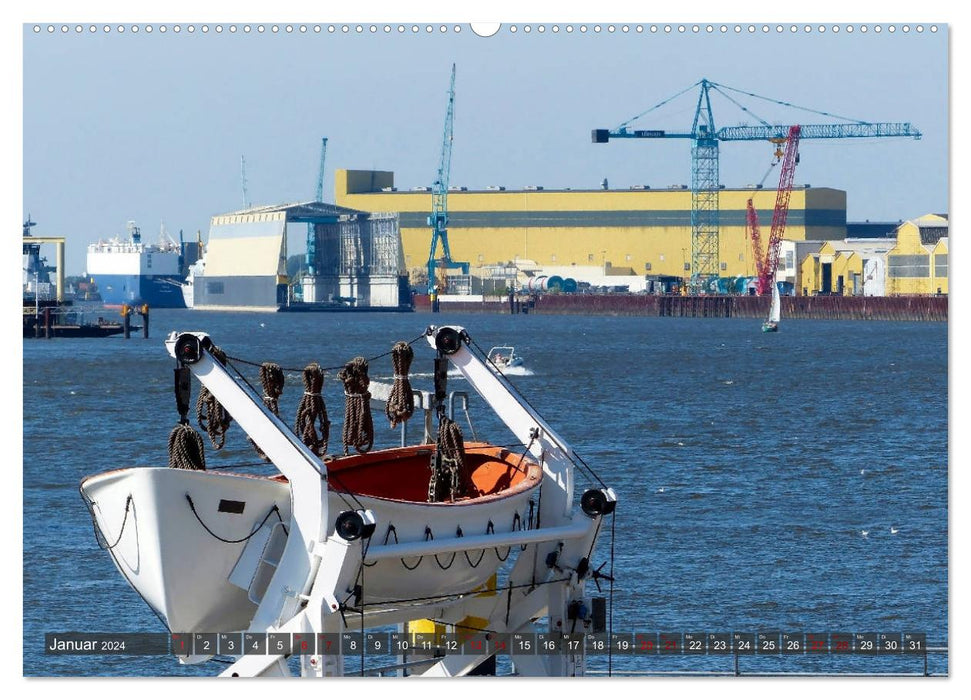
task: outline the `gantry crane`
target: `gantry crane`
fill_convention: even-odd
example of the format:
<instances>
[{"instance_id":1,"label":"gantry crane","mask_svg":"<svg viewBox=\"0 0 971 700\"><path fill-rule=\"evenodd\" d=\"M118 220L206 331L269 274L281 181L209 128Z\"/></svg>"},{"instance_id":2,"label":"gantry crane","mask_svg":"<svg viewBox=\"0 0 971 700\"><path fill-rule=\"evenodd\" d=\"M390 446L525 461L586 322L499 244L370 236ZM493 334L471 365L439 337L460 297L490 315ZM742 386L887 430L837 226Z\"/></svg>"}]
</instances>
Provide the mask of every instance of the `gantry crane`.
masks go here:
<instances>
[{"instance_id":1,"label":"gantry crane","mask_svg":"<svg viewBox=\"0 0 971 700\"><path fill-rule=\"evenodd\" d=\"M605 143L614 138L633 138L644 139L675 138L688 139L692 141L691 162L691 287L696 293L702 289L706 280L719 274L719 141L760 141L786 138L791 125L773 125L760 118L725 91L729 91L788 107L794 108L845 121L832 124L805 124L801 126L800 139L870 138L879 137L921 137L921 133L908 123L874 123L851 119L747 92L703 79L612 129L593 129L592 136L593 143ZM671 132L653 129L649 130L631 128L631 123L698 86L700 89L691 130L687 132ZM710 91L716 91L760 122L760 126L740 126L716 128L711 106Z\"/></svg>"},{"instance_id":2,"label":"gantry crane","mask_svg":"<svg viewBox=\"0 0 971 700\"><path fill-rule=\"evenodd\" d=\"M752 241L757 277L757 294L761 295L768 294L775 279L781 243L785 228L794 176L795 167L798 162L798 147L802 127L795 125L790 128L785 141L785 149L777 151L777 156L781 159L782 165L769 238L764 256L761 247L761 240L758 216L753 204L753 198L747 200L747 224Z\"/></svg>"},{"instance_id":3,"label":"gantry crane","mask_svg":"<svg viewBox=\"0 0 971 700\"><path fill-rule=\"evenodd\" d=\"M469 263L452 261L447 232L448 219L447 210L447 202L453 133L455 86L455 63L452 66L447 110L444 128L442 150L437 176L432 189L432 212L427 221L432 231L432 236L427 266L428 276L428 294L435 294L437 285L436 270L438 263L436 259L438 243L441 239L443 252L442 263L443 269L456 266L462 267L462 274L468 275Z\"/></svg>"},{"instance_id":4,"label":"gantry crane","mask_svg":"<svg viewBox=\"0 0 971 700\"><path fill-rule=\"evenodd\" d=\"M316 245L316 239L315 224L308 221L308 226L306 246L307 250L305 260L308 275L315 275ZM327 137L322 137L317 182L316 180L315 202L320 203L323 199L323 184L325 169L325 165L327 142Z\"/></svg>"}]
</instances>

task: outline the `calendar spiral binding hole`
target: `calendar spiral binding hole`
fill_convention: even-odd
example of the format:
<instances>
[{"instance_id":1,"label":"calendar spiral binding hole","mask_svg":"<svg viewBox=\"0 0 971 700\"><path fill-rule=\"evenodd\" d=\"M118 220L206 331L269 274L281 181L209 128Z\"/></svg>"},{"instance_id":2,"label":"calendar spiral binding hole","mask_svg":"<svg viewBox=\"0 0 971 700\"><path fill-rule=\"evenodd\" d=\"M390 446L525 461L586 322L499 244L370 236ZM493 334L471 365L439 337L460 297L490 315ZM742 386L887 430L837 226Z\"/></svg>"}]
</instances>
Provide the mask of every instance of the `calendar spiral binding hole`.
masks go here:
<instances>
[{"instance_id":1,"label":"calendar spiral binding hole","mask_svg":"<svg viewBox=\"0 0 971 700\"><path fill-rule=\"evenodd\" d=\"M500 27L499 32L504 31L509 34L610 34L716 34L769 34L773 32L780 34L839 34L868 33L909 34L938 33L939 25L896 25L866 24L828 25L736 24L732 25L692 24L635 25L627 24L563 24L539 25L511 23ZM101 25L36 24L32 26L33 33L63 34L130 33L168 33L235 34L268 33L304 34L313 33L373 35L388 34L462 34L463 26L459 24L348 24L312 25L304 24L238 25L178 24L169 25L135 24ZM470 33L476 35L474 28Z\"/></svg>"}]
</instances>

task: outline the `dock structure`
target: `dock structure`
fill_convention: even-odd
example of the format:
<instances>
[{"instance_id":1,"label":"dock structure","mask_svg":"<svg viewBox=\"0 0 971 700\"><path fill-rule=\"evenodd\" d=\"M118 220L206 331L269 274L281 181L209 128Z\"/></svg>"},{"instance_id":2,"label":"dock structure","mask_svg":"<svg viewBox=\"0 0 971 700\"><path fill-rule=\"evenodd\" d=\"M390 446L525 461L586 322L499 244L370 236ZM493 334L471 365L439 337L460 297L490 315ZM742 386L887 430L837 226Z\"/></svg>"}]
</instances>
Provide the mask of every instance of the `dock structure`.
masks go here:
<instances>
[{"instance_id":1,"label":"dock structure","mask_svg":"<svg viewBox=\"0 0 971 700\"><path fill-rule=\"evenodd\" d=\"M215 216L211 220L204 270L194 281L194 308L210 310L249 310L278 311L305 304L311 309L323 309L328 306L395 309L410 302L403 266L397 214L364 212L321 202L306 202L255 207ZM300 224L301 237L306 235L304 224L312 227L315 244L308 253L304 269L291 280L287 270L287 233L290 224Z\"/></svg>"},{"instance_id":2,"label":"dock structure","mask_svg":"<svg viewBox=\"0 0 971 700\"><path fill-rule=\"evenodd\" d=\"M765 318L772 298L747 295L738 296L716 295L694 296L634 294L548 294L531 296L519 295L513 299L494 297L478 297L473 301L460 301L461 297L456 296L440 301L441 310L456 313L486 313L509 314L527 313L551 315L590 315L712 318ZM782 316L787 319L909 321L946 322L948 318L948 296L940 295L881 297L806 296L782 296ZM417 311L429 311L428 296L416 296L415 307Z\"/></svg>"},{"instance_id":3,"label":"dock structure","mask_svg":"<svg viewBox=\"0 0 971 700\"><path fill-rule=\"evenodd\" d=\"M30 228L35 224L28 219L23 228L23 248L25 259L30 255L39 260L39 245L52 242L56 248L56 302L60 304L64 303L64 296L65 278L64 267L65 237L35 236L30 233ZM30 280L25 280L26 285Z\"/></svg>"}]
</instances>

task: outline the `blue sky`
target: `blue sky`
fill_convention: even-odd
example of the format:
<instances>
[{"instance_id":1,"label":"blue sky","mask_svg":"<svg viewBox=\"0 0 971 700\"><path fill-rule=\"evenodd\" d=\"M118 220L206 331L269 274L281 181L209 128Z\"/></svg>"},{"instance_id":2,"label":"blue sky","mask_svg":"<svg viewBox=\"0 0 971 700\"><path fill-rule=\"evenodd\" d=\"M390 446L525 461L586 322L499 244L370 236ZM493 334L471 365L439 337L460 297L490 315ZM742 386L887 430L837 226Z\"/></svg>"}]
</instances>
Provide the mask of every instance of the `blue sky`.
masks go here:
<instances>
[{"instance_id":1,"label":"blue sky","mask_svg":"<svg viewBox=\"0 0 971 700\"><path fill-rule=\"evenodd\" d=\"M507 22L493 38L477 38L464 23L461 33L424 30L400 32L362 22L364 32L314 32L313 23L287 34L286 21L270 22L219 22L179 22L182 32L159 32L159 22L126 22L126 31L88 30L89 22L70 21L68 33L23 26L23 213L39 221L35 233L67 236L67 273L80 274L88 242L122 233L131 218L151 240L163 222L170 233L207 231L210 216L242 207L240 156L245 156L249 197L254 204L307 200L314 195L321 136L329 137L324 198L332 202L334 168L373 168L394 171L399 188L431 184L438 164L450 65L457 64L452 184L594 188L606 177L614 189L642 183L657 187L690 182L690 146L685 140L589 142L592 127L613 127L703 78L807 107L867 121L909 121L924 133L924 138L804 142L795 182L846 189L850 220L895 220L948 210L948 25L923 23L924 31L867 31L831 31L777 28L721 32L690 31L650 32L651 23L628 22L628 34L598 22L518 22L515 35ZM760 180L771 159L771 147L761 143L726 143L721 148L721 181L731 188ZM640 128L689 129L697 94L694 90L636 123ZM746 107L773 124L825 122L828 118L743 97ZM720 95L712 102L718 126L755 122Z\"/></svg>"}]
</instances>

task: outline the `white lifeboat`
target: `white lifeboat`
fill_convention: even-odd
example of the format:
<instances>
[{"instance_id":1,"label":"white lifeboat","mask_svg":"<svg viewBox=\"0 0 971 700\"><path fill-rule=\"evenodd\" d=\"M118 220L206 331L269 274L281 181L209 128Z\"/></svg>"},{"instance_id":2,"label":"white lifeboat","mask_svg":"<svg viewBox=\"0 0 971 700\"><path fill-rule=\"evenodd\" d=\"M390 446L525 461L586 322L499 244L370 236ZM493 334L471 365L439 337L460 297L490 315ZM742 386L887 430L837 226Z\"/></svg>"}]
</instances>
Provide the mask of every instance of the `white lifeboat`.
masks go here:
<instances>
[{"instance_id":1,"label":"white lifeboat","mask_svg":"<svg viewBox=\"0 0 971 700\"><path fill-rule=\"evenodd\" d=\"M352 618L355 631L423 619L478 620L482 630L509 632L532 630L534 621L545 615L548 629L592 630L591 606L574 604L583 599L585 582L600 575L591 560L603 518L613 512L617 497L609 487L588 489L575 504L573 469L580 458L485 359L472 354L464 328L429 328L425 336L442 363L447 359L494 410L523 446L519 451L480 442L467 442L457 472L461 487L453 500L429 502L430 464L444 458L433 444L412 445L321 461L212 350L213 344L205 333L172 333L165 344L182 369L200 379L280 473L271 477L229 472L137 467L114 470L85 478L79 486L103 545L123 575L173 633L226 632L323 634L344 632ZM558 676L583 674L583 650L516 661L520 674ZM284 654L241 655L220 675L257 676L290 674ZM477 652L434 659L420 672L433 676L465 675L490 655ZM309 654L301 657L301 674L309 676L343 675L342 655ZM197 651L179 659L192 664L209 658ZM506 583L500 596L495 577L502 567ZM422 397L428 433L432 406ZM444 416L444 400L436 390L436 410Z\"/></svg>"},{"instance_id":2,"label":"white lifeboat","mask_svg":"<svg viewBox=\"0 0 971 700\"><path fill-rule=\"evenodd\" d=\"M137 467L112 471L83 479L81 489L119 571L175 633L245 630L261 601L289 536L290 494L287 478L250 476L237 473ZM356 506L375 513L374 544L425 543L444 536L485 536L528 530L535 522L535 492L542 480L542 467L519 454L479 442L466 445L467 480L473 495L444 503L427 503L429 465L435 445L398 448L339 458L326 463L332 486L328 506L334 514ZM444 554L364 560L367 579L362 595L367 603L452 596L473 590L486 582L509 555L508 547L492 546ZM335 535L332 523L328 535Z\"/></svg>"}]
</instances>

